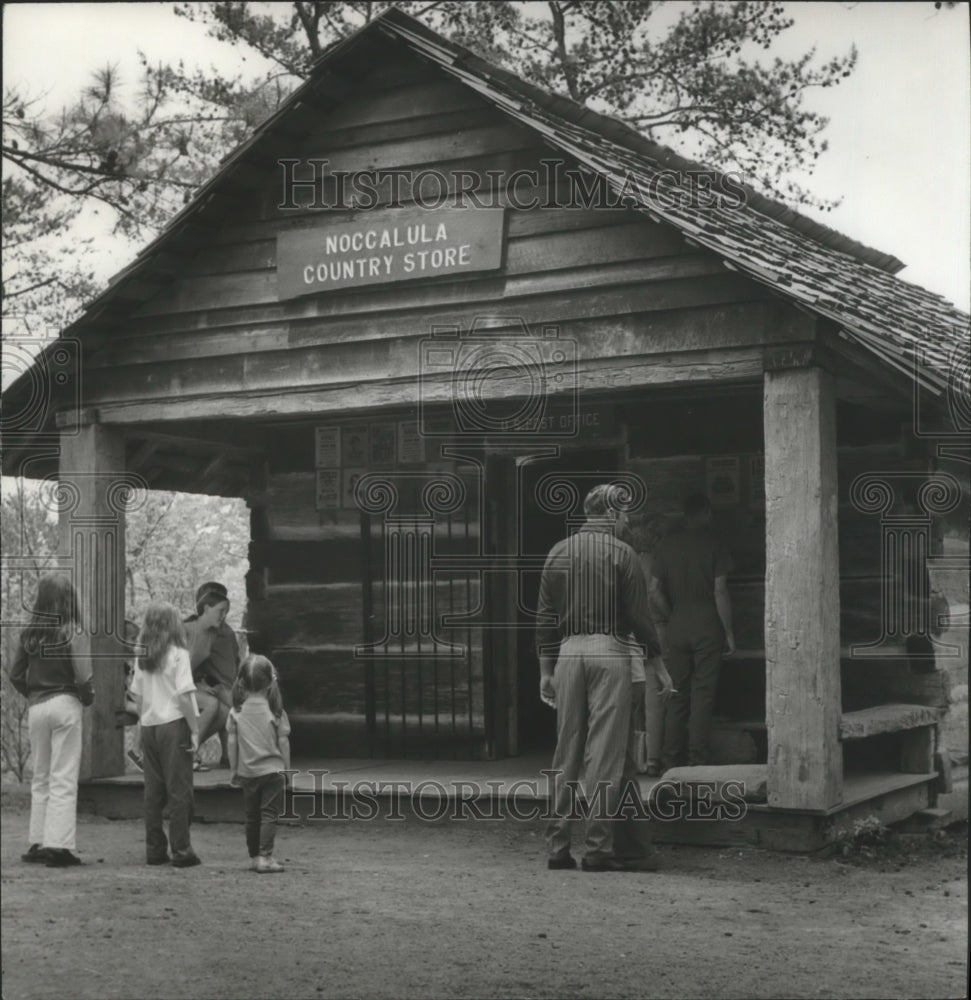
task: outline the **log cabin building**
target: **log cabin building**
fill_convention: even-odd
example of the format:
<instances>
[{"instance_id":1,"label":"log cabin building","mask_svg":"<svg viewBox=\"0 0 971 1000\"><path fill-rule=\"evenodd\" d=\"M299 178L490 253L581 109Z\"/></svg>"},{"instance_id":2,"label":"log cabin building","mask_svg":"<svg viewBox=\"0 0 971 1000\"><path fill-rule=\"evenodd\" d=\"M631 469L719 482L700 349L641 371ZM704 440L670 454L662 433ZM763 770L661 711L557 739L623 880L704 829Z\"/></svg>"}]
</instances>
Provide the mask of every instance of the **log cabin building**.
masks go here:
<instances>
[{"instance_id":1,"label":"log cabin building","mask_svg":"<svg viewBox=\"0 0 971 1000\"><path fill-rule=\"evenodd\" d=\"M111 714L123 691L112 628L123 607L124 519L118 484L246 498L252 512L246 618L252 645L276 663L293 725L295 755L494 759L553 748L554 718L539 702L532 616L544 554L582 518L582 495L605 477L629 484L644 550L688 492L707 491L736 566L730 579L738 653L723 665L714 743L721 762L764 766L768 813L825 816L879 799L895 818L934 803L936 728L948 700L920 560L937 546L942 517L967 517L966 487L939 462L965 454L968 318L937 296L894 277L903 265L653 143L620 122L534 88L393 9L325 52L304 84L223 163L218 173L6 393L4 473L61 480L64 552L73 555L95 628L90 638L101 697L86 735L85 773L93 777L123 773L123 748Z\"/></svg>"}]
</instances>

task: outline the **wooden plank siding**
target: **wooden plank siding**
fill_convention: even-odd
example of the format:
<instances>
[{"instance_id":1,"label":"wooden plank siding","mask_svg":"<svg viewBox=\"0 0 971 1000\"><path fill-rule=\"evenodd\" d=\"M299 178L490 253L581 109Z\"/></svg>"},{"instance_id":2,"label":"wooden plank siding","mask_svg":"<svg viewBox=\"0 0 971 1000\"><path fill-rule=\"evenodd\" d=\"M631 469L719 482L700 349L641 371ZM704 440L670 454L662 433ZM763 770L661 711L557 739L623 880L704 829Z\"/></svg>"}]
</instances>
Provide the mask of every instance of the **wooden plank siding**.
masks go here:
<instances>
[{"instance_id":1,"label":"wooden plank siding","mask_svg":"<svg viewBox=\"0 0 971 1000\"><path fill-rule=\"evenodd\" d=\"M156 400L180 401L180 417L233 416L216 399L366 384L374 404L404 403L401 392L381 393L380 385L413 378L419 373L419 343L434 324L467 326L480 313L521 316L528 324L556 324L577 343L586 378L610 385L612 370L630 368L615 357L753 347L740 363L743 377L758 377L758 348L794 336L783 320L786 311L753 282L726 272L718 258L690 247L676 231L625 210L550 208L507 210L505 260L501 272L429 279L276 301L276 236L289 230L356 218L349 210L280 210L282 168L255 158L245 191L215 199L196 224L194 235L167 258L180 273L115 327L103 348L86 359L86 399L111 421L152 419L141 407ZM412 59L395 68L403 82L390 92L382 82L385 66L332 110L300 109L286 125L292 138L278 154L293 159L327 158L329 170L400 169L485 172L527 165L537 170L549 151L530 131L515 125L477 96ZM295 408L269 406L264 412L299 412L303 406L344 406L345 398L303 398ZM733 367L713 365L711 378L734 377ZM546 197L545 187L520 192ZM491 178L480 193L486 198L495 182ZM257 413L243 403L237 416Z\"/></svg>"}]
</instances>

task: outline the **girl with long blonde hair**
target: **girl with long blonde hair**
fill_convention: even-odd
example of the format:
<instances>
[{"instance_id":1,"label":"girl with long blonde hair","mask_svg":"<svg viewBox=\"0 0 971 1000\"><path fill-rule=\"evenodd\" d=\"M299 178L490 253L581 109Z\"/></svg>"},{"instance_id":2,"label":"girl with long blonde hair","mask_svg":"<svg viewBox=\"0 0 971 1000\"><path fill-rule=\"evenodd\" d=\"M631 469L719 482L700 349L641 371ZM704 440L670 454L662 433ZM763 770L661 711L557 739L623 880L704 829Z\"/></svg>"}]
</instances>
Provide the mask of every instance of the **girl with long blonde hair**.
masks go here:
<instances>
[{"instance_id":1,"label":"girl with long blonde hair","mask_svg":"<svg viewBox=\"0 0 971 1000\"><path fill-rule=\"evenodd\" d=\"M191 846L190 829L193 806L193 756L198 746L198 711L185 632L177 609L168 604L155 603L146 610L138 642L144 651L138 659L131 686L131 693L138 707L141 730L142 762L145 778L144 798L147 864L158 865L170 862L174 867L191 867L201 862ZM163 826L163 808L169 808L168 841Z\"/></svg>"}]
</instances>

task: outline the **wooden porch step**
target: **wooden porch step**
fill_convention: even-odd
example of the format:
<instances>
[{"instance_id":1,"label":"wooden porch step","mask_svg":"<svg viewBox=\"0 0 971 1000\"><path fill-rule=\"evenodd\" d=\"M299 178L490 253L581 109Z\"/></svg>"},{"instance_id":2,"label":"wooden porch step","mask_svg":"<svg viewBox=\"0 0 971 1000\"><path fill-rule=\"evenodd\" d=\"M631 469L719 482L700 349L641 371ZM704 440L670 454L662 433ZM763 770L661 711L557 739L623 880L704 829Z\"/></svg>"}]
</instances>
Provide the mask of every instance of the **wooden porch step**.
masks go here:
<instances>
[{"instance_id":1,"label":"wooden porch step","mask_svg":"<svg viewBox=\"0 0 971 1000\"><path fill-rule=\"evenodd\" d=\"M936 724L941 719L941 712L939 708L921 705L890 703L843 714L840 721L839 734L841 740L860 739L884 733L898 732Z\"/></svg>"},{"instance_id":2,"label":"wooden porch step","mask_svg":"<svg viewBox=\"0 0 971 1000\"><path fill-rule=\"evenodd\" d=\"M705 785L710 787L713 801L724 801L724 786L728 784L733 785L731 799L737 802L740 796L746 802L767 802L768 766L764 764L731 764L725 765L684 766L669 769L663 774L662 782L686 785Z\"/></svg>"}]
</instances>

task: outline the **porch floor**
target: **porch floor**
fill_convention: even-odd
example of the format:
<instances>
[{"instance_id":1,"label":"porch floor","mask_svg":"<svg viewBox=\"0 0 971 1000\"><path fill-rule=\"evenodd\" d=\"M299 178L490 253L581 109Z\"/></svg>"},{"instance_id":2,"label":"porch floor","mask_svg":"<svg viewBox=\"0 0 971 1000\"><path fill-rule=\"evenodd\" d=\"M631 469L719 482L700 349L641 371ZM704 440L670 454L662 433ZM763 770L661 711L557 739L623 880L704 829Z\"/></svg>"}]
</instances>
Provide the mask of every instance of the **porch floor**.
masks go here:
<instances>
[{"instance_id":1,"label":"porch floor","mask_svg":"<svg viewBox=\"0 0 971 1000\"><path fill-rule=\"evenodd\" d=\"M843 803L825 813L793 812L774 809L763 803L749 803L741 820L714 819L701 821L686 816L651 824L655 840L670 843L760 846L779 850L816 851L851 833L854 822L874 816L886 824L902 820L933 803L934 774L870 773L845 776ZM331 758L296 758L292 767L298 771L293 786L303 804L297 811L307 813L306 803L316 795L328 798L359 783L380 799L400 793L406 797L464 799L480 796L502 803L548 801L548 781L542 770L550 767L550 755L544 753L492 761ZM142 773L132 771L121 776L83 781L79 798L80 809L111 818L136 818L141 815ZM207 822L241 822L239 791L229 785L229 770L215 768L194 774L196 821ZM645 802L659 779L640 775L639 786Z\"/></svg>"}]
</instances>

